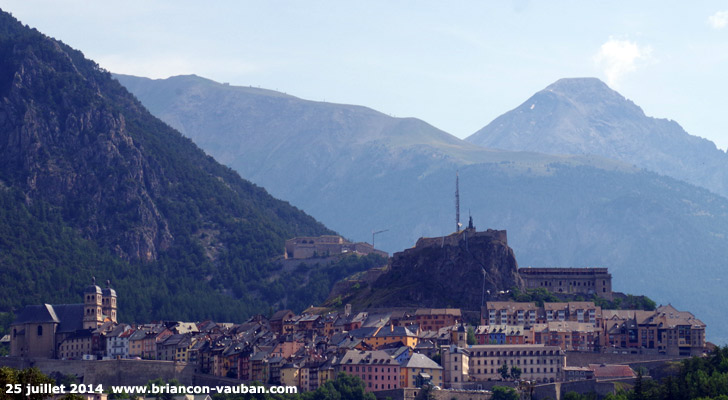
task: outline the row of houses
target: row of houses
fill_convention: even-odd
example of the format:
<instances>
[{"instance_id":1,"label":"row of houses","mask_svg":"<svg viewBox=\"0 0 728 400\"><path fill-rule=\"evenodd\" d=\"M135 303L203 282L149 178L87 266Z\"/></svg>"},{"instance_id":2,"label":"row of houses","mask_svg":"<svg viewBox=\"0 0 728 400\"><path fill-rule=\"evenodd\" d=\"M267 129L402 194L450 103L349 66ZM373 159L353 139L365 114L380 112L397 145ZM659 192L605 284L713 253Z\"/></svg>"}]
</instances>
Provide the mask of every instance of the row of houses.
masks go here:
<instances>
[{"instance_id":1,"label":"row of houses","mask_svg":"<svg viewBox=\"0 0 728 400\"><path fill-rule=\"evenodd\" d=\"M652 352L674 356L691 356L703 354L705 350L705 333L706 325L689 312L676 310L672 305L660 306L655 311L632 310L603 310L592 302L545 303L539 307L536 303L512 302L488 302L483 308L481 315L481 325L476 332L479 344L541 344L557 346L564 350L585 352L606 351Z\"/></svg>"}]
</instances>

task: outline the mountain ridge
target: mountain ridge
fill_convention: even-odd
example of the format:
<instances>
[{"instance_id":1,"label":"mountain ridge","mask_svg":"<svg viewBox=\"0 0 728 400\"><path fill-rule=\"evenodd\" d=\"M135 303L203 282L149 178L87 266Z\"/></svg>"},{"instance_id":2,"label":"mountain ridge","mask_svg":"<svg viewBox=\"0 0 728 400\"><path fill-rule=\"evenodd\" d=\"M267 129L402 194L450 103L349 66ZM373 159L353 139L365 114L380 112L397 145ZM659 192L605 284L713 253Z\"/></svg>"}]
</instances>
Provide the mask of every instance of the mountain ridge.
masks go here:
<instances>
[{"instance_id":1,"label":"mountain ridge","mask_svg":"<svg viewBox=\"0 0 728 400\"><path fill-rule=\"evenodd\" d=\"M358 263L334 266L316 265L307 272L319 279L302 291L305 279L276 278L280 267L270 260L282 254L284 241L292 237L335 233L288 203L271 197L263 188L241 178L236 172L216 162L188 139L155 117L106 71L74 49L18 22L6 12L0 12L0 63L0 180L10 193L2 200L11 205L7 220L22 220L22 230L1 222L0 248L8 247L8 254L0 257L2 270L13 276L0 299L0 309L9 310L51 291L46 297L73 302L92 275L113 281L120 293L120 313L131 320L215 318L221 320L235 320L276 307L300 309L322 299L344 271L354 272ZM62 240L23 232L35 226L45 226L50 232L60 232ZM21 243L13 239L26 234L31 240ZM44 254L55 254L55 263ZM65 283L55 288L54 280ZM79 272L84 276L68 279ZM79 255L86 248L91 254Z\"/></svg>"},{"instance_id":2,"label":"mountain ridge","mask_svg":"<svg viewBox=\"0 0 728 400\"><path fill-rule=\"evenodd\" d=\"M595 155L625 162L706 188L725 197L728 196L728 154L719 149L709 140L688 134L678 123L672 120L647 117L641 108L596 78L563 78L538 92L516 108L500 116L464 140L485 147L516 151L539 151L552 154Z\"/></svg>"}]
</instances>

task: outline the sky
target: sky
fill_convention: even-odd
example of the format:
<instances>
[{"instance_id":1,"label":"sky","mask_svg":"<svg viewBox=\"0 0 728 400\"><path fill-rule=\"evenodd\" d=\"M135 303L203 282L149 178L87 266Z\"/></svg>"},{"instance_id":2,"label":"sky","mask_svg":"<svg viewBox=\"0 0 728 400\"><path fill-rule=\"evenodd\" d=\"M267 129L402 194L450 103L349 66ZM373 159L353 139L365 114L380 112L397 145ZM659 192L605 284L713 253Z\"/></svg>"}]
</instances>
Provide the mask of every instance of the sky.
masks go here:
<instances>
[{"instance_id":1,"label":"sky","mask_svg":"<svg viewBox=\"0 0 728 400\"><path fill-rule=\"evenodd\" d=\"M728 148L728 3L724 1L523 1L423 1L371 0L364 2L318 1L160 1L0 0L0 7L24 23L79 50L111 72L158 78L191 73L231 85L252 86L281 91L304 99L362 105L393 116L418 118L463 139L558 79L569 77L597 77L644 109L648 116L675 120L690 134L713 140L720 149Z\"/></svg>"}]
</instances>

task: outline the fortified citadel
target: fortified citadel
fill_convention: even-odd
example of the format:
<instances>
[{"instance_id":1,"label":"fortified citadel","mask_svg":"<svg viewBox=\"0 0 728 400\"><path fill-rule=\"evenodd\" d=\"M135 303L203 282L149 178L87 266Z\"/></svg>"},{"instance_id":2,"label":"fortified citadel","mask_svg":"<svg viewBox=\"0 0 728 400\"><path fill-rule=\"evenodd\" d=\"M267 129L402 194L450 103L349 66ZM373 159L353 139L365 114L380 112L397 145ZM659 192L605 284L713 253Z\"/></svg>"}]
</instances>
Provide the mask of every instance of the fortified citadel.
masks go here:
<instances>
[{"instance_id":1,"label":"fortified citadel","mask_svg":"<svg viewBox=\"0 0 728 400\"><path fill-rule=\"evenodd\" d=\"M340 236L334 235L326 235L317 237L298 237L290 239L285 242L285 246L284 259L303 259L323 257L345 254L355 254L360 255L377 254L386 258L389 256L386 252L375 249L371 244L363 242L354 243L347 241Z\"/></svg>"}]
</instances>

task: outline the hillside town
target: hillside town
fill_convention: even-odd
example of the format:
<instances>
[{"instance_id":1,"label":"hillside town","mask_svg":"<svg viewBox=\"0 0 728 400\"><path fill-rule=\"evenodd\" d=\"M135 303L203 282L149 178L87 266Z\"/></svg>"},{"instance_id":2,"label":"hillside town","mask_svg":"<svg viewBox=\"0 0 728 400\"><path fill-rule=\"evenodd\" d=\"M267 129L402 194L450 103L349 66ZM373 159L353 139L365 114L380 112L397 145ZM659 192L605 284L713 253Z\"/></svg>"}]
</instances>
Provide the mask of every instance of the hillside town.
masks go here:
<instances>
[{"instance_id":1,"label":"hillside town","mask_svg":"<svg viewBox=\"0 0 728 400\"><path fill-rule=\"evenodd\" d=\"M340 312L313 313L314 309L298 314L290 310L280 310L268 316L256 315L241 323L161 321L143 324L127 324L117 321L118 293L108 285L103 289L94 283L84 290L82 304L24 306L13 321L9 340L11 357L93 361L115 359L155 360L194 366L196 372L248 382L296 386L302 391L313 391L342 372L360 377L369 392L425 387L480 390L490 382L527 381L534 385L577 380L635 378L635 371L626 365L610 365L597 361L605 354L653 358L684 357L703 354L706 350L705 325L691 313L666 305L652 310L605 310L589 301L538 304L534 302L489 301L481 308L479 321L468 321L467 311L454 308L381 309L353 312L349 304ZM576 353L594 361L570 366L566 355Z\"/></svg>"}]
</instances>

